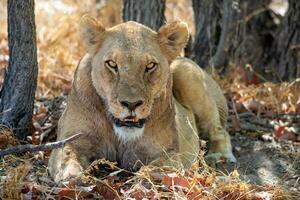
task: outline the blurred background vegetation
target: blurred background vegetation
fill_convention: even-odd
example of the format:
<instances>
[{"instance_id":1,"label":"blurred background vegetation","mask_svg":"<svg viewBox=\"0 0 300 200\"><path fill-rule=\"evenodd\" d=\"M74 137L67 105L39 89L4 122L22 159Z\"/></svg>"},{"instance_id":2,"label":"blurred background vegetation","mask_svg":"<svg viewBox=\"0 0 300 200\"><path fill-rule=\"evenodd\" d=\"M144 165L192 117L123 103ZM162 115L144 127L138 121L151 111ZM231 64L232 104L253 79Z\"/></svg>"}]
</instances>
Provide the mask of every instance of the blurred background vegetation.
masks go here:
<instances>
[{"instance_id":1,"label":"blurred background vegetation","mask_svg":"<svg viewBox=\"0 0 300 200\"><path fill-rule=\"evenodd\" d=\"M289 54L295 54L299 57L299 32L299 4L297 0L290 0L290 9L294 18L288 22L283 21L288 14L289 4L287 0L272 0L256 1L242 0L226 1L228 5L218 0L209 1L203 0L178 0L163 0L159 1L141 1L147 10L155 9L159 3L165 3L165 7L158 12L164 11L165 20L158 21L158 27L162 23L176 19L181 19L188 24L192 37L186 54L198 62L202 68L213 67L221 71L231 64L235 64L237 68L242 68L248 82L255 82L263 80L282 81L291 81L299 76L299 58L290 61ZM85 1L67 0L36 0L35 13L39 67L38 96L57 95L68 92L73 72L80 58L85 53L80 41L78 31L78 23L81 16L86 13L96 16L107 28L122 22L123 0L89 0ZM7 7L5 1L0 1L0 66L2 83L5 68L8 62L7 25ZM146 18L149 22L159 17L150 12L150 16L141 16L140 21L147 25ZM137 16L127 14L127 19L134 19L138 21ZM133 8L127 8L127 13L138 12ZM293 22L293 27L285 28L281 27ZM129 5L130 1L123 2ZM284 46L284 42L290 42ZM277 46L279 50L275 51ZM292 48L292 52L288 48Z\"/></svg>"}]
</instances>

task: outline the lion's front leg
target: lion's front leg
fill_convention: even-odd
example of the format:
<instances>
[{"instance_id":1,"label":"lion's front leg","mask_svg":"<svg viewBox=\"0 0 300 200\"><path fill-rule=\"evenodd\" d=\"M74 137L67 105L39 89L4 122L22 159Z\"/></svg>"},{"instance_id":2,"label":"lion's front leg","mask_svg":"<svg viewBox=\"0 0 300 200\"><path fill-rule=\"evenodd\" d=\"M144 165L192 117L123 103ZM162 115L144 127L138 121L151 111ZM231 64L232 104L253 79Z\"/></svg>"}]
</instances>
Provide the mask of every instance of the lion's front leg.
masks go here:
<instances>
[{"instance_id":1,"label":"lion's front leg","mask_svg":"<svg viewBox=\"0 0 300 200\"><path fill-rule=\"evenodd\" d=\"M54 179L55 182L59 182L71 179L78 176L82 173L84 168L80 162L78 158L77 152L69 145L66 145L64 148L60 149L56 149L52 151L49 161L48 166L49 172Z\"/></svg>"},{"instance_id":2,"label":"lion's front leg","mask_svg":"<svg viewBox=\"0 0 300 200\"><path fill-rule=\"evenodd\" d=\"M210 163L215 163L223 159L224 159L228 162L236 163L236 159L232 152L232 148L229 134L228 133L224 128L216 128L216 129L210 132L209 147L209 151L207 157L206 155L206 160Z\"/></svg>"},{"instance_id":3,"label":"lion's front leg","mask_svg":"<svg viewBox=\"0 0 300 200\"><path fill-rule=\"evenodd\" d=\"M113 161L115 160L115 151L110 141L107 141L95 136L94 134L90 134L86 133L76 140L66 144L63 148L54 150L52 152L49 160L48 167L51 176L54 178L55 182L59 182L67 180L78 176L88 167L91 162L95 160L104 158ZM69 138L69 135L64 136Z\"/></svg>"},{"instance_id":4,"label":"lion's front leg","mask_svg":"<svg viewBox=\"0 0 300 200\"><path fill-rule=\"evenodd\" d=\"M235 163L236 159L232 152L232 147L230 138L229 134L221 124L219 115L216 107L213 108L213 111L215 108L215 111L209 112L210 116L208 116L206 120L203 120L202 125L203 128L204 126L204 131L208 133L209 141L209 151L207 156L206 159L207 160L214 163L224 159L228 162L232 162Z\"/></svg>"}]
</instances>

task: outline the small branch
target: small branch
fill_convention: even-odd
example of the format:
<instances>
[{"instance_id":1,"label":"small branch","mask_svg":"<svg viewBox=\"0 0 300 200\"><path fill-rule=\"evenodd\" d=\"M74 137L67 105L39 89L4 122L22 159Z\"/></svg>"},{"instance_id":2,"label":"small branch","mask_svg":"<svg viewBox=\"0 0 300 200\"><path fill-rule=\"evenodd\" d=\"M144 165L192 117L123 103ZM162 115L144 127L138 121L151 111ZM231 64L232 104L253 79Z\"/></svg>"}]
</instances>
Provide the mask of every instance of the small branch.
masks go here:
<instances>
[{"instance_id":1,"label":"small branch","mask_svg":"<svg viewBox=\"0 0 300 200\"><path fill-rule=\"evenodd\" d=\"M74 140L79 138L84 133L79 133L77 134L72 136L66 139L60 141L54 142L38 145L27 144L23 145L19 145L9 148L0 151L0 158L6 155L8 155L16 153L20 153L28 151L30 152L41 151L51 150L54 149L61 148L67 143Z\"/></svg>"},{"instance_id":2,"label":"small branch","mask_svg":"<svg viewBox=\"0 0 300 200\"><path fill-rule=\"evenodd\" d=\"M236 105L233 99L231 97L232 106L236 119L239 120L239 116L237 110Z\"/></svg>"},{"instance_id":3,"label":"small branch","mask_svg":"<svg viewBox=\"0 0 300 200\"><path fill-rule=\"evenodd\" d=\"M244 22L242 21L245 20L243 21L247 22L253 18L254 17L268 10L267 8L260 8L256 10L249 14L243 18L243 20L240 20L240 21Z\"/></svg>"}]
</instances>

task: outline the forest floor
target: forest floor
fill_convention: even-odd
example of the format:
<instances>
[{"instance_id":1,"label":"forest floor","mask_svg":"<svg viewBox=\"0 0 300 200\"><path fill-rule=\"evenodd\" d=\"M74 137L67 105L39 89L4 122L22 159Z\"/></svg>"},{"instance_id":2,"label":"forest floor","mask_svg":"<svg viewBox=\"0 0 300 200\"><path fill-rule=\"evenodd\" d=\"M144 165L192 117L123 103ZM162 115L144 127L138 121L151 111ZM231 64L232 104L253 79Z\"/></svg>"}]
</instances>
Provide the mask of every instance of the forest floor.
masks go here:
<instances>
[{"instance_id":1,"label":"forest floor","mask_svg":"<svg viewBox=\"0 0 300 200\"><path fill-rule=\"evenodd\" d=\"M275 184L283 186L293 191L296 191L300 197L300 144L290 141L277 141L270 134L258 135L252 134L236 134L232 136L234 151L238 161L237 164L237 168L241 175L241 179L247 181L258 184L265 185L270 185Z\"/></svg>"}]
</instances>

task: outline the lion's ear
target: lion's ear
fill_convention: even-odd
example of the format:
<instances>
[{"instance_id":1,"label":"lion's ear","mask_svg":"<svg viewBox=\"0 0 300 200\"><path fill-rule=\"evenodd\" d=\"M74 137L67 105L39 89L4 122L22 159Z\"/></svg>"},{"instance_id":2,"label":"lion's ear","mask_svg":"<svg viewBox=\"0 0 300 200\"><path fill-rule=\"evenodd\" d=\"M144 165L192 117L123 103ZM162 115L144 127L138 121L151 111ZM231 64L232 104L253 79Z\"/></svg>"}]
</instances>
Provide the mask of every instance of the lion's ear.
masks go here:
<instances>
[{"instance_id":1,"label":"lion's ear","mask_svg":"<svg viewBox=\"0 0 300 200\"><path fill-rule=\"evenodd\" d=\"M88 51L89 51L93 50L95 46L100 43L102 38L103 38L103 34L105 31L105 29L101 23L94 18L88 15L84 15L81 19L80 24L80 35Z\"/></svg>"},{"instance_id":2,"label":"lion's ear","mask_svg":"<svg viewBox=\"0 0 300 200\"><path fill-rule=\"evenodd\" d=\"M170 61L176 58L180 53L186 45L188 41L189 33L188 29L187 24L181 21L175 21L165 25L160 28L157 34L157 38L160 46L162 50L166 55L167 56L169 61Z\"/></svg>"}]
</instances>

